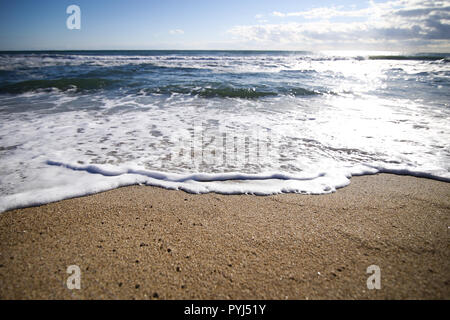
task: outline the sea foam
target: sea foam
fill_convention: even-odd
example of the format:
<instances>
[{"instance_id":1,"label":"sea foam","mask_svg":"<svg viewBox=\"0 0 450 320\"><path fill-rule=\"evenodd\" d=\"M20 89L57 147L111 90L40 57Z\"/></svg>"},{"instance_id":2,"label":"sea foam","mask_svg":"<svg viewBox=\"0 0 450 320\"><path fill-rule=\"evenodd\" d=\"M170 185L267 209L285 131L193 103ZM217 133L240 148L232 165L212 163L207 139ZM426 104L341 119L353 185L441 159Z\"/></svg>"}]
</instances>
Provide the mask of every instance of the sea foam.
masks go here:
<instances>
[{"instance_id":1,"label":"sea foam","mask_svg":"<svg viewBox=\"0 0 450 320\"><path fill-rule=\"evenodd\" d=\"M123 52L119 54L57 53L0 54L0 211L36 205L108 190L127 185L142 184L195 193L251 194L264 195L283 193L326 194L348 185L352 176L381 173L389 173L418 176L450 182L450 122L449 93L450 65L441 54L436 59L377 57L340 57L309 53L183 52Z\"/></svg>"}]
</instances>

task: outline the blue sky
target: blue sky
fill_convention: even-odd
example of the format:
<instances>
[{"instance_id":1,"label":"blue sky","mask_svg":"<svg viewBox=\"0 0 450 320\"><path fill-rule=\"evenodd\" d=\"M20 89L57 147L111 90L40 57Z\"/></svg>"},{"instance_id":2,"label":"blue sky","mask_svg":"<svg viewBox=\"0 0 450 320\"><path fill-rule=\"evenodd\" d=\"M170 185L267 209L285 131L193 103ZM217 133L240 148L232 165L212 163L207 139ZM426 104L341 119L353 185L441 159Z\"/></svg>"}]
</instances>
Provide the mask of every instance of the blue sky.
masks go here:
<instances>
[{"instance_id":1,"label":"blue sky","mask_svg":"<svg viewBox=\"0 0 450 320\"><path fill-rule=\"evenodd\" d=\"M280 0L229 0L225 1L207 0L77 0L13 0L0 0L0 50L140 49L261 49L284 50L391 50L450 51L450 0L396 0L376 1L344 0L340 1ZM81 30L69 30L66 26L67 15L66 8L72 4L78 5L81 10Z\"/></svg>"}]
</instances>

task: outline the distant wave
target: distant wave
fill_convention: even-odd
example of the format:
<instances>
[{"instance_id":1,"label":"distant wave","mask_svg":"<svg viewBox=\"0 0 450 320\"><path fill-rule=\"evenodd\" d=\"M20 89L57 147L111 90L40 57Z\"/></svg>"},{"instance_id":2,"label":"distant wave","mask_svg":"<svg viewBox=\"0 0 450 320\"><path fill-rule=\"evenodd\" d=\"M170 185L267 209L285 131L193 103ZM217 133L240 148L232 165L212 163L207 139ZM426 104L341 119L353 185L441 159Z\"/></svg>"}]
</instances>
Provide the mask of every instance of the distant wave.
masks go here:
<instances>
[{"instance_id":1,"label":"distant wave","mask_svg":"<svg viewBox=\"0 0 450 320\"><path fill-rule=\"evenodd\" d=\"M448 62L450 61L450 57L449 56L427 55L409 55L411 56L405 55L377 55L375 56L369 56L370 61L371 60L404 60L433 61L444 60L442 61Z\"/></svg>"},{"instance_id":2,"label":"distant wave","mask_svg":"<svg viewBox=\"0 0 450 320\"><path fill-rule=\"evenodd\" d=\"M259 91L255 89L251 88L238 88L226 87L224 88L206 88L198 90L194 90L190 93L192 94L207 98L219 97L224 98L239 98L248 99L264 97L269 96L276 96L277 94L276 92L264 91Z\"/></svg>"},{"instance_id":3,"label":"distant wave","mask_svg":"<svg viewBox=\"0 0 450 320\"><path fill-rule=\"evenodd\" d=\"M4 93L17 94L44 89L51 89L55 88L64 91L70 90L81 91L100 89L105 88L111 85L117 81L112 80L97 78L61 78L63 79L47 80L33 80L23 81L11 84L5 85L0 88L0 93Z\"/></svg>"},{"instance_id":4,"label":"distant wave","mask_svg":"<svg viewBox=\"0 0 450 320\"><path fill-rule=\"evenodd\" d=\"M159 87L141 88L141 92L148 94L184 94L208 98L231 98L254 99L266 97L282 95L299 96L308 96L321 94L322 92L299 87L297 88L279 88L273 87L269 89L261 87L242 87L224 86L220 84L207 82L195 86L189 85L172 85ZM56 89L63 91L81 92L102 89L106 89L121 81L101 78L63 78L51 80L29 80L5 85L0 87L0 94L18 94L36 91ZM132 87L144 85L146 84L132 83Z\"/></svg>"},{"instance_id":5,"label":"distant wave","mask_svg":"<svg viewBox=\"0 0 450 320\"><path fill-rule=\"evenodd\" d=\"M208 87L200 87L193 88L182 86L166 86L161 88L148 88L143 91L149 94L171 94L175 93L182 94L188 94L205 98L231 98L254 99L266 97L282 95L301 96L308 96L320 94L320 92L303 88L279 88L275 90L268 91L261 88L244 88L224 86L214 88Z\"/></svg>"}]
</instances>

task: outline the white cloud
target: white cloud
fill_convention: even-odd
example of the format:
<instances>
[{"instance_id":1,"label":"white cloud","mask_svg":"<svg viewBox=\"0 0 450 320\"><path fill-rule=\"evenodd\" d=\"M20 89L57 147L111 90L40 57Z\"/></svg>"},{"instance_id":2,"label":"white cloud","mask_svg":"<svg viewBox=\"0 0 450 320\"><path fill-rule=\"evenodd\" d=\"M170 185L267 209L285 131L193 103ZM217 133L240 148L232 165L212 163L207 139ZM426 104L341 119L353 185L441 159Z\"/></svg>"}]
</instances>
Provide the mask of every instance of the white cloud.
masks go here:
<instances>
[{"instance_id":1,"label":"white cloud","mask_svg":"<svg viewBox=\"0 0 450 320\"><path fill-rule=\"evenodd\" d=\"M299 22L292 21L279 23L260 23L256 25L249 25L235 26L228 31L237 41L272 47L318 48L355 47L365 47L385 49L396 47L396 49L414 47L450 49L450 1L428 0L392 0L384 3L377 3L370 1L368 7L362 9L337 7L323 7L304 11L283 13L276 11L271 15L279 18L296 17Z\"/></svg>"},{"instance_id":2,"label":"white cloud","mask_svg":"<svg viewBox=\"0 0 450 320\"><path fill-rule=\"evenodd\" d=\"M274 11L273 14L274 16L281 17L285 17L286 15L286 14L276 11Z\"/></svg>"},{"instance_id":3,"label":"white cloud","mask_svg":"<svg viewBox=\"0 0 450 320\"><path fill-rule=\"evenodd\" d=\"M370 8L368 8L357 10L353 8L353 10L341 10L342 6L338 7L332 6L334 7L327 7L315 8L310 10L304 11L283 13L275 11L271 15L278 17L302 17L306 19L320 19L338 17L363 17L367 16L370 12Z\"/></svg>"},{"instance_id":4,"label":"white cloud","mask_svg":"<svg viewBox=\"0 0 450 320\"><path fill-rule=\"evenodd\" d=\"M173 29L175 30L171 30L168 32L172 35L181 35L185 33L184 30L180 29Z\"/></svg>"}]
</instances>

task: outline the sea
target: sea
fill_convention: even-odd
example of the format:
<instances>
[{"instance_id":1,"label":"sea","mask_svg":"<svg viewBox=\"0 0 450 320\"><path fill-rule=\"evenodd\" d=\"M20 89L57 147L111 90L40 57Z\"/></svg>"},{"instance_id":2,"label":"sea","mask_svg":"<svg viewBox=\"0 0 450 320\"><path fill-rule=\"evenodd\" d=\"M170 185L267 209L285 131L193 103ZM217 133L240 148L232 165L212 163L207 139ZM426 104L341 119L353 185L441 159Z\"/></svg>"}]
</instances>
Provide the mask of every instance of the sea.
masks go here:
<instances>
[{"instance_id":1,"label":"sea","mask_svg":"<svg viewBox=\"0 0 450 320\"><path fill-rule=\"evenodd\" d=\"M328 194L348 185L352 176L385 173L408 175L450 182L450 54L435 53L358 52L248 51L29 51L25 52L0 52L0 212L82 196L130 185L147 185L195 193L247 194L264 195L283 193Z\"/></svg>"}]
</instances>

